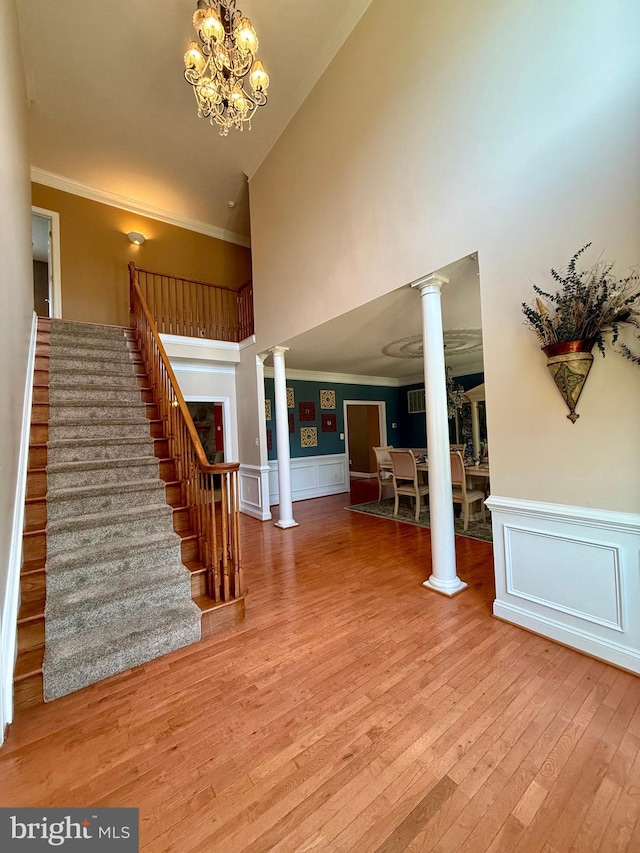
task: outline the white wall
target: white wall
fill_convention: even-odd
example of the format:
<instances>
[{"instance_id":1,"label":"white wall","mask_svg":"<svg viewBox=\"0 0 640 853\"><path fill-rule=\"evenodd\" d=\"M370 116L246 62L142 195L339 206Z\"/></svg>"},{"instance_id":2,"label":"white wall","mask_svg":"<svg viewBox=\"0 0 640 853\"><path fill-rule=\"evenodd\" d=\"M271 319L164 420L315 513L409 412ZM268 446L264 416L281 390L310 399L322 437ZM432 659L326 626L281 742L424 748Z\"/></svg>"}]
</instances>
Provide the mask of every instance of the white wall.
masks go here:
<instances>
[{"instance_id":1,"label":"white wall","mask_svg":"<svg viewBox=\"0 0 640 853\"><path fill-rule=\"evenodd\" d=\"M400 16L393 0L375 1L250 183L257 344L261 351L474 251L479 252L488 420L491 437L492 490L501 496L629 512L640 510L640 477L631 476L640 420L640 369L613 354L596 361L578 407L581 418L572 426L532 333L523 327L520 302L530 296L531 282L549 284L548 267L561 265L589 239L624 272L628 265L640 263L640 85L640 6L636 0L544 0L450 0L404 0Z\"/></svg>"},{"instance_id":2,"label":"white wall","mask_svg":"<svg viewBox=\"0 0 640 853\"><path fill-rule=\"evenodd\" d=\"M18 594L16 571L19 572L22 507L16 505L16 493L18 489L20 443L33 303L31 247L31 212L27 128L27 100L19 37L15 0L0 0L0 302L2 306L0 313L0 395L0 573L0 743L7 722L11 719L12 692L11 688Z\"/></svg>"},{"instance_id":3,"label":"white wall","mask_svg":"<svg viewBox=\"0 0 640 853\"><path fill-rule=\"evenodd\" d=\"M203 362L177 361L170 357L173 369L183 395L187 401L195 401L222 402L224 406L224 425L225 461L230 462L238 461L238 435L235 372L234 366L225 366Z\"/></svg>"}]
</instances>

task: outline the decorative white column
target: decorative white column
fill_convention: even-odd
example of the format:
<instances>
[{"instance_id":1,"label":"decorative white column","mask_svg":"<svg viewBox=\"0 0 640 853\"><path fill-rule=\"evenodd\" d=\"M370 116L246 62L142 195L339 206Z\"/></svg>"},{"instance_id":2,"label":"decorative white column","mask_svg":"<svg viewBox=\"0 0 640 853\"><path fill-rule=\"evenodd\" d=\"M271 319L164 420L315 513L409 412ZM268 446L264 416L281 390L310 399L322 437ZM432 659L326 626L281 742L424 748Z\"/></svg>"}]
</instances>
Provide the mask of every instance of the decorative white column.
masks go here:
<instances>
[{"instance_id":1,"label":"decorative white column","mask_svg":"<svg viewBox=\"0 0 640 853\"><path fill-rule=\"evenodd\" d=\"M285 361L284 354L288 351L288 347L276 346L269 351L273 354L274 374L277 454L278 464L279 499L279 520L274 525L284 529L297 526L292 513L290 453L288 415L286 391Z\"/></svg>"},{"instance_id":2,"label":"decorative white column","mask_svg":"<svg viewBox=\"0 0 640 853\"><path fill-rule=\"evenodd\" d=\"M456 562L448 422L445 366L441 303L441 287L449 280L436 274L431 274L412 283L420 292L422 309L427 443L429 470L429 497L432 558L432 574L423 586L451 597L468 586L457 577Z\"/></svg>"},{"instance_id":3,"label":"decorative white column","mask_svg":"<svg viewBox=\"0 0 640 853\"><path fill-rule=\"evenodd\" d=\"M474 459L479 460L481 455L480 444L479 408L477 401L471 401L471 415L472 433L473 455Z\"/></svg>"}]
</instances>

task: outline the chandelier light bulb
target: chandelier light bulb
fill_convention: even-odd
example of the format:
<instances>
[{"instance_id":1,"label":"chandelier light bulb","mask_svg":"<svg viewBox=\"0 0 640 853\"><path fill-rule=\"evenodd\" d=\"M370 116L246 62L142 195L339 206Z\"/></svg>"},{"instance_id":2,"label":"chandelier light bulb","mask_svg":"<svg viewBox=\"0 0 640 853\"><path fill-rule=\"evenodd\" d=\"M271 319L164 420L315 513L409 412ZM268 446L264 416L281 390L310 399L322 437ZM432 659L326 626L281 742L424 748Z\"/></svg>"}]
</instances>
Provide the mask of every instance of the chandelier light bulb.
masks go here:
<instances>
[{"instance_id":1,"label":"chandelier light bulb","mask_svg":"<svg viewBox=\"0 0 640 853\"><path fill-rule=\"evenodd\" d=\"M258 47L258 38L249 18L244 16L235 31L235 41L239 50L244 53L256 54Z\"/></svg>"},{"instance_id":2,"label":"chandelier light bulb","mask_svg":"<svg viewBox=\"0 0 640 853\"><path fill-rule=\"evenodd\" d=\"M251 85L254 91L258 91L266 92L269 85L269 77L265 70L261 60L255 60L251 73L250 78Z\"/></svg>"},{"instance_id":3,"label":"chandelier light bulb","mask_svg":"<svg viewBox=\"0 0 640 853\"><path fill-rule=\"evenodd\" d=\"M200 43L194 41L190 43L184 56L185 78L193 87L199 116L208 118L211 124L219 127L221 135L226 136L231 128L242 130L246 124L250 130L252 117L259 106L266 105L269 77L261 61L255 57L258 49L258 36L249 18L236 7L236 0L198 0L197 8L193 16L193 25Z\"/></svg>"},{"instance_id":4,"label":"chandelier light bulb","mask_svg":"<svg viewBox=\"0 0 640 853\"><path fill-rule=\"evenodd\" d=\"M201 74L206 64L206 60L196 42L191 42L184 56L185 68L189 69Z\"/></svg>"},{"instance_id":5,"label":"chandelier light bulb","mask_svg":"<svg viewBox=\"0 0 640 853\"><path fill-rule=\"evenodd\" d=\"M223 26L214 9L208 7L205 11L199 23L198 32L204 43L208 46L212 42L218 43L224 39L225 32Z\"/></svg>"}]
</instances>

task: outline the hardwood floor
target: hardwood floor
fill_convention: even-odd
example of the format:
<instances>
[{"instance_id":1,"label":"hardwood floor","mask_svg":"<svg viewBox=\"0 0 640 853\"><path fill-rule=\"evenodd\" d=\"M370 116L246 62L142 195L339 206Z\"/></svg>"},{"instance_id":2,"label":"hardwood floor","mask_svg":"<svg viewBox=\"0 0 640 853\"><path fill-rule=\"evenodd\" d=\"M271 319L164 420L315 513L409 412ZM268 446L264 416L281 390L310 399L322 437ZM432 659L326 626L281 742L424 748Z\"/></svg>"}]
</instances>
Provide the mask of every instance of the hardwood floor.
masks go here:
<instances>
[{"instance_id":1,"label":"hardwood floor","mask_svg":"<svg viewBox=\"0 0 640 853\"><path fill-rule=\"evenodd\" d=\"M19 710L0 758L0 806L139 806L142 851L241 853L312 851L320 853L427 851L442 853L538 853L640 851L640 679L494 619L491 545L458 538L459 573L471 588L450 600L421 587L429 571L429 532L420 528L344 511L349 495L294 504L298 528L284 531L243 516L244 563L248 588L246 621L224 633L47 705Z\"/></svg>"}]
</instances>

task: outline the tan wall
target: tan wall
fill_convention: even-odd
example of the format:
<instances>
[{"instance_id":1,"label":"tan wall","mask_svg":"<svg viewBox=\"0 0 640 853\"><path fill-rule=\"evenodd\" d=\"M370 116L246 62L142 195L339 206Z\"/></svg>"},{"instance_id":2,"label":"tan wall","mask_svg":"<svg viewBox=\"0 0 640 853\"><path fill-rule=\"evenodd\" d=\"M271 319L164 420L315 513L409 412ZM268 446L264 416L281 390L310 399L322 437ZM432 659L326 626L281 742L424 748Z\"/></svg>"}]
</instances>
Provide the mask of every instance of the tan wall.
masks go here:
<instances>
[{"instance_id":1,"label":"tan wall","mask_svg":"<svg viewBox=\"0 0 640 853\"><path fill-rule=\"evenodd\" d=\"M640 170L638 161L640 60L638 0L567 0L561 3L502 0L403 0L403 15L397 15L397 0L375 0L250 183L257 345L260 350L281 343L329 319L475 251L479 252L488 424L491 441L492 490L495 495L633 512L640 510L640 477L635 474L640 418L640 369L615 354L597 358L578 408L582 417L572 426L532 333L523 327L520 303L531 295L531 282L549 284L548 268L565 263L588 240L621 270L640 263Z\"/></svg>"},{"instance_id":2,"label":"tan wall","mask_svg":"<svg viewBox=\"0 0 640 853\"><path fill-rule=\"evenodd\" d=\"M32 187L32 201L35 206L59 212L60 218L62 297L63 315L65 319L123 325L128 323L128 263L132 260L139 266L158 271L233 287L239 287L251 275L251 254L249 249L80 197L34 183ZM131 231L141 231L148 239L141 247L133 245L125 235Z\"/></svg>"}]
</instances>

